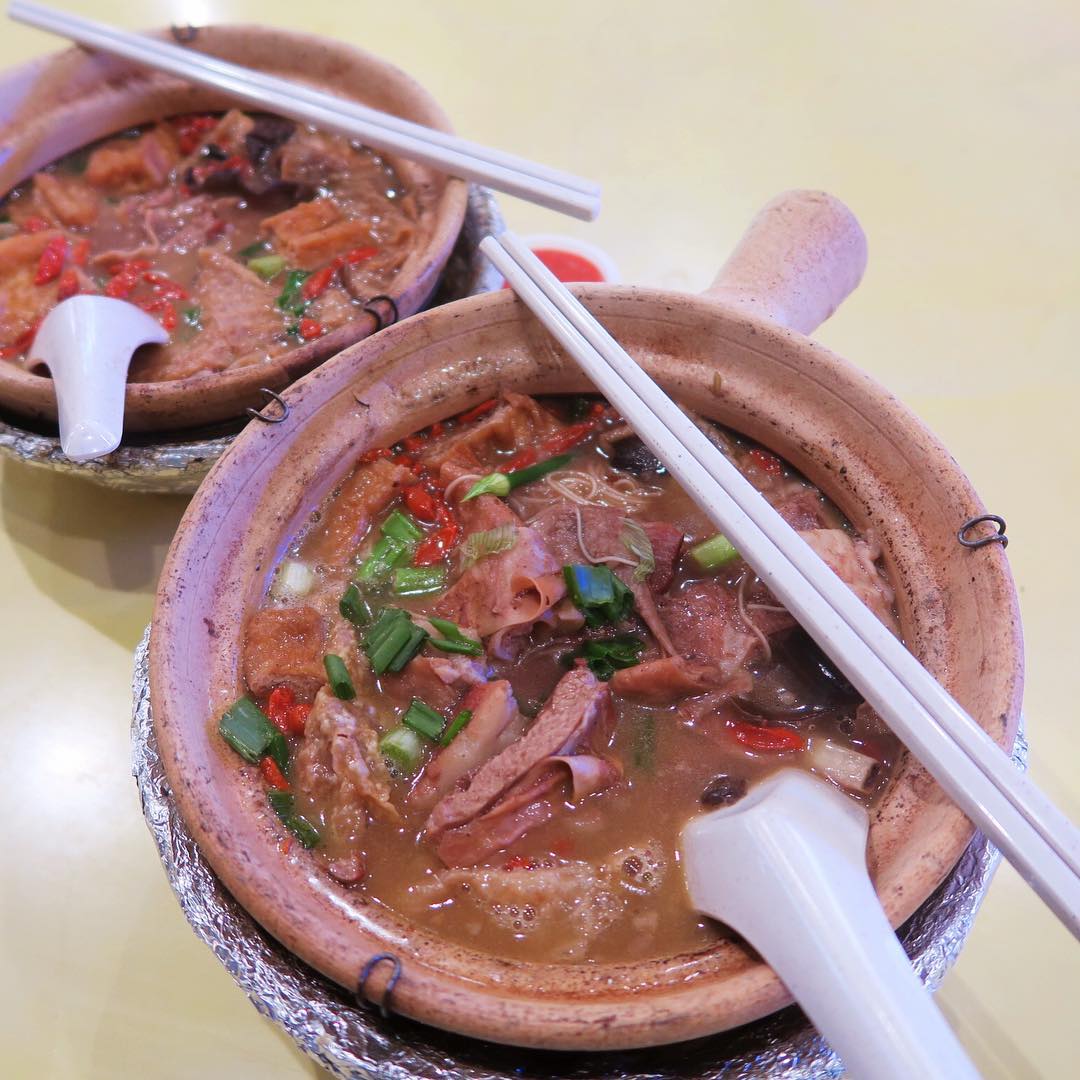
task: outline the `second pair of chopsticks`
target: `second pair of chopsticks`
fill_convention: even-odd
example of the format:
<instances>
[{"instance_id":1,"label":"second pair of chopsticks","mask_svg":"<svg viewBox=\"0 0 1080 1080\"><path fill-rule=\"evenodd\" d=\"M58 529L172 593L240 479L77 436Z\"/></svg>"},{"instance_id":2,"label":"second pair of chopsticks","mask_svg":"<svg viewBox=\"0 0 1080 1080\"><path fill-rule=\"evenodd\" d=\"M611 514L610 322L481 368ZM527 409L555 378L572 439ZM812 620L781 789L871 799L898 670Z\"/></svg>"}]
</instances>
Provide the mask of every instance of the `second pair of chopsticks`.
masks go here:
<instances>
[{"instance_id":1,"label":"second pair of chopsticks","mask_svg":"<svg viewBox=\"0 0 1080 1080\"><path fill-rule=\"evenodd\" d=\"M505 152L483 146L323 92L204 54L25 0L12 0L7 13L12 19L57 34L88 47L218 89L239 101L363 141L377 150L389 152L584 220L593 220L600 210L600 189L598 184Z\"/></svg>"},{"instance_id":2,"label":"second pair of chopsticks","mask_svg":"<svg viewBox=\"0 0 1080 1080\"><path fill-rule=\"evenodd\" d=\"M905 647L898 641L582 305L514 235L504 234L501 238L487 237L480 246L520 297L730 541L755 572L829 656L961 809L996 845L1075 936L1080 937L1080 833L1028 778L1016 772L1003 752Z\"/></svg>"}]
</instances>

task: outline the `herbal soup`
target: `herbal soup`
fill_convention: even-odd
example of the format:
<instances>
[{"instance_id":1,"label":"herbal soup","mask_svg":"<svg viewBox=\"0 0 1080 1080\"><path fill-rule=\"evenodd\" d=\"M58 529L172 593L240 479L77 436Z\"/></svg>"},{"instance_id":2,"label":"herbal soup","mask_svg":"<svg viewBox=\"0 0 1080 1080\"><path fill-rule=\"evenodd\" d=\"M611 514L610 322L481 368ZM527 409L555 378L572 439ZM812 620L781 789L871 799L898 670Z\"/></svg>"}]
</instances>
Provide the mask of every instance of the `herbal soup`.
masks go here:
<instances>
[{"instance_id":1,"label":"herbal soup","mask_svg":"<svg viewBox=\"0 0 1080 1080\"><path fill-rule=\"evenodd\" d=\"M77 294L103 295L131 301L155 317L170 336L168 344L138 350L128 377L137 382L171 380L267 361L360 317L368 300L389 290L413 243L419 208L387 163L365 148L278 117L233 110L223 115L186 115L135 129L64 157L12 191L0 204L0 359L32 367L32 342L42 320L57 303Z\"/></svg>"},{"instance_id":2,"label":"herbal soup","mask_svg":"<svg viewBox=\"0 0 1080 1080\"><path fill-rule=\"evenodd\" d=\"M754 783L780 767L804 767L868 804L886 783L899 747L858 695L619 417L596 398L536 400L511 392L384 448L366 452L277 569L268 595L246 623L241 664L248 693L220 718L219 734L260 772L281 829L283 860L308 846L331 877L456 942L518 960L632 961L702 948L721 931L690 908L677 859L680 830L695 813L736 802ZM820 493L775 456L707 423L714 442L890 629L897 632L892 596L873 536L859 536Z\"/></svg>"}]
</instances>

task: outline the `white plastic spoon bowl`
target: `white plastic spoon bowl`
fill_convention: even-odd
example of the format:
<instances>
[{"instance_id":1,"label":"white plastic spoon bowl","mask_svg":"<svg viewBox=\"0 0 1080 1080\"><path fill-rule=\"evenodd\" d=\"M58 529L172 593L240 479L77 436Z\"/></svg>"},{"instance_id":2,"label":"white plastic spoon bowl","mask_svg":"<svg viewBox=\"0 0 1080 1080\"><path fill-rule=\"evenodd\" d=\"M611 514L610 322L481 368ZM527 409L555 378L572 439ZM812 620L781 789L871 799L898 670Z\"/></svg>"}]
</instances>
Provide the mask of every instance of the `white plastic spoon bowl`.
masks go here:
<instances>
[{"instance_id":1,"label":"white plastic spoon bowl","mask_svg":"<svg viewBox=\"0 0 1080 1080\"><path fill-rule=\"evenodd\" d=\"M798 769L785 769L755 786L738 804L695 817L682 831L682 845L688 890L694 907L735 929L764 957L844 1063L848 1075L863 1080L902 1080L940 1078L967 1080L979 1076L929 994L918 980L878 901L866 868L867 813L837 789Z\"/></svg>"},{"instance_id":2,"label":"white plastic spoon bowl","mask_svg":"<svg viewBox=\"0 0 1080 1080\"><path fill-rule=\"evenodd\" d=\"M156 320L131 303L117 299L99 296L79 295L61 302L44 318L31 349L32 359L48 366L57 397L61 449L70 460L83 462L98 458L117 448L122 438L125 393L129 364L136 347L150 343L164 344L170 337Z\"/></svg>"}]
</instances>

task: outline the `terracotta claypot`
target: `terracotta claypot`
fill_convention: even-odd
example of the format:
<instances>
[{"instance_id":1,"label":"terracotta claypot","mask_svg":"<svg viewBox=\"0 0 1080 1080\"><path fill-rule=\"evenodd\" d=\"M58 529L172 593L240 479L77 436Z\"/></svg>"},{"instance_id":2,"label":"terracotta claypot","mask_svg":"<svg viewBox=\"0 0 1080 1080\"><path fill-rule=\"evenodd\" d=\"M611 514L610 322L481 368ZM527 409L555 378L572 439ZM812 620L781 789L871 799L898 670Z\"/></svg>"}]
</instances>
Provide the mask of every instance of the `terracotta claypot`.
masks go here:
<instances>
[{"instance_id":1,"label":"terracotta claypot","mask_svg":"<svg viewBox=\"0 0 1080 1080\"><path fill-rule=\"evenodd\" d=\"M0 137L0 195L5 194L35 171L85 144L140 124L183 113L227 109L233 102L217 91L189 84L169 74L143 69L120 59L75 48L39 60L4 76ZM189 48L323 89L439 130L451 131L446 115L428 93L401 71L377 57L330 39L268 27L216 25L200 28ZM125 401L125 428L129 431L172 430L206 425L242 416L249 406L260 408L267 403L259 388L279 390L336 353L376 331L390 316L390 307L381 302L373 310L322 337L268 362L172 381L128 384ZM387 159L415 196L422 210L414 244L391 289L401 319L418 311L433 293L464 219L468 185L427 167L388 154ZM8 363L0 365L0 407L37 421L56 422L56 400L51 380ZM168 39L168 31L151 35Z\"/></svg>"},{"instance_id":2,"label":"terracotta claypot","mask_svg":"<svg viewBox=\"0 0 1080 1080\"><path fill-rule=\"evenodd\" d=\"M415 317L354 346L289 389L290 420L274 427L251 425L216 466L187 510L169 554L157 598L151 641L151 690L155 729L170 782L187 824L222 881L269 932L327 976L353 989L367 960L381 951L398 955L404 971L393 993L393 1009L433 1025L489 1040L552 1048L627 1048L689 1039L743 1024L789 1003L789 993L766 965L731 940L697 953L629 964L549 965L510 962L452 945L336 884L304 855L281 856L259 778L213 733L220 712L241 693L238 664L243 618L259 602L285 545L366 447L382 446L507 388L529 393L582 392L587 382L518 300L505 291L457 302ZM1004 749L1012 745L1020 707L1023 661L1017 602L1006 558L998 544L971 551L957 542L957 528L984 508L955 461L914 416L868 375L805 337L857 284L865 263L865 240L851 212L825 194L795 191L774 201L760 214L712 287L701 297L634 287L582 286L574 290L657 381L686 405L765 444L825 491L860 530L874 529L882 539L906 643ZM873 812L868 856L881 900L894 926L909 917L955 864L973 828L917 762L904 755L894 780ZM376 998L385 986L389 965L379 965L364 989Z\"/></svg>"}]
</instances>

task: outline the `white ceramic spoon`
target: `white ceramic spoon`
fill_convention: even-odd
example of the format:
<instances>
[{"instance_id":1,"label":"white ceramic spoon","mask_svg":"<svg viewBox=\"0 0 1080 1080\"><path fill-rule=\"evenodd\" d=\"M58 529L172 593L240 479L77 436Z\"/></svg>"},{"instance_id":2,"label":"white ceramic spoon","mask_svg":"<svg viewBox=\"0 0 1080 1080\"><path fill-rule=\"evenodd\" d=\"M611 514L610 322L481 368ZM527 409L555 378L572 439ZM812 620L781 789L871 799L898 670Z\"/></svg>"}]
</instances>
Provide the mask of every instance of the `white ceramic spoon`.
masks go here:
<instances>
[{"instance_id":1,"label":"white ceramic spoon","mask_svg":"<svg viewBox=\"0 0 1080 1080\"><path fill-rule=\"evenodd\" d=\"M170 336L155 319L134 305L122 300L99 296L79 295L62 302L50 311L40 326L31 351L32 358L47 365L54 383L57 400L61 448L67 457L79 463L100 457L116 449L121 440L128 368L134 350L145 343L166 343Z\"/></svg>"},{"instance_id":2,"label":"white ceramic spoon","mask_svg":"<svg viewBox=\"0 0 1080 1080\"><path fill-rule=\"evenodd\" d=\"M682 830L684 869L693 906L736 930L764 957L844 1063L848 1075L859 1080L966 1079L979 1076L928 992L917 978L877 899L866 868L867 815L861 806L835 788L800 770L785 769L757 785L736 805L702 814Z\"/></svg>"}]
</instances>

